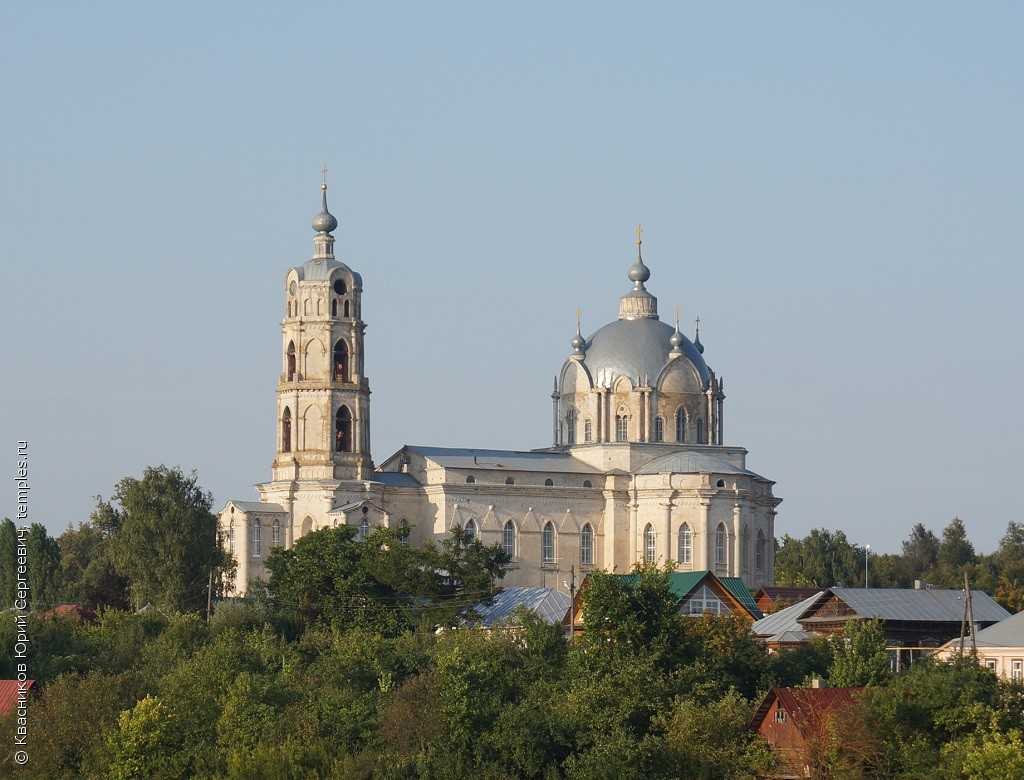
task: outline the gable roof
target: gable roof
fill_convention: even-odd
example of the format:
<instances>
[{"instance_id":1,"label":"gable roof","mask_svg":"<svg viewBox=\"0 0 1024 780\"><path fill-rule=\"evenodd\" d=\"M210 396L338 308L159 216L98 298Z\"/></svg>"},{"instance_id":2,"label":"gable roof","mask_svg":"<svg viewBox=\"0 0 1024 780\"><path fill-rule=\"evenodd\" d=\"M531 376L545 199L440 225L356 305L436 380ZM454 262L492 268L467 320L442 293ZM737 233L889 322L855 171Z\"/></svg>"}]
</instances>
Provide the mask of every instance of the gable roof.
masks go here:
<instances>
[{"instance_id":1,"label":"gable roof","mask_svg":"<svg viewBox=\"0 0 1024 780\"><path fill-rule=\"evenodd\" d=\"M763 614L760 610L752 594L740 577L720 577L718 578L732 595L748 610L755 620L763 618Z\"/></svg>"},{"instance_id":2,"label":"gable roof","mask_svg":"<svg viewBox=\"0 0 1024 780\"><path fill-rule=\"evenodd\" d=\"M802 624L838 620L833 616L825 617L814 614L834 596L855 612L858 617L869 619L876 617L884 621L959 623L963 619L964 605L964 592L959 590L926 589L842 588L835 587L827 590L819 595L804 613L798 618ZM972 602L975 623L995 623L1008 617L1009 613L983 591L972 591Z\"/></svg>"},{"instance_id":3,"label":"gable roof","mask_svg":"<svg viewBox=\"0 0 1024 780\"><path fill-rule=\"evenodd\" d=\"M977 632L974 640L978 647L1024 647L1024 610Z\"/></svg>"},{"instance_id":4,"label":"gable roof","mask_svg":"<svg viewBox=\"0 0 1024 780\"><path fill-rule=\"evenodd\" d=\"M795 632L805 633L797 619L817 600L819 594L816 593L797 603L755 621L752 626L752 630L755 635L762 637L774 637Z\"/></svg>"},{"instance_id":5,"label":"gable roof","mask_svg":"<svg viewBox=\"0 0 1024 780\"><path fill-rule=\"evenodd\" d=\"M802 733L807 728L815 725L820 717L827 713L848 708L856 704L855 694L862 690L861 688L822 688L772 688L765 696L750 722L749 730L756 731L762 723L775 702L789 714L795 727Z\"/></svg>"},{"instance_id":6,"label":"gable roof","mask_svg":"<svg viewBox=\"0 0 1024 780\"><path fill-rule=\"evenodd\" d=\"M529 587L511 587L500 592L490 605L475 607L481 626L490 627L507 624L519 606L533 610L546 622L553 625L562 622L571 604L570 596L553 588Z\"/></svg>"},{"instance_id":7,"label":"gable roof","mask_svg":"<svg viewBox=\"0 0 1024 780\"><path fill-rule=\"evenodd\" d=\"M793 603L801 601L822 592L822 588L807 586L761 586L754 593L755 600L760 602L763 597L774 602L781 600L788 601Z\"/></svg>"},{"instance_id":8,"label":"gable roof","mask_svg":"<svg viewBox=\"0 0 1024 780\"><path fill-rule=\"evenodd\" d=\"M4 679L0 681L0 716L5 715L11 711L17 704L19 692L19 680ZM25 692L29 690L35 685L35 680L26 680L23 684Z\"/></svg>"},{"instance_id":9,"label":"gable roof","mask_svg":"<svg viewBox=\"0 0 1024 780\"><path fill-rule=\"evenodd\" d=\"M675 594L681 604L689 596L706 580L710 579L719 583L727 593L732 596L755 620L764 617L756 604L751 593L740 577L719 577L709 570L699 570L688 572L668 572L671 593ZM640 574L615 574L614 576L630 584L637 582Z\"/></svg>"}]
</instances>

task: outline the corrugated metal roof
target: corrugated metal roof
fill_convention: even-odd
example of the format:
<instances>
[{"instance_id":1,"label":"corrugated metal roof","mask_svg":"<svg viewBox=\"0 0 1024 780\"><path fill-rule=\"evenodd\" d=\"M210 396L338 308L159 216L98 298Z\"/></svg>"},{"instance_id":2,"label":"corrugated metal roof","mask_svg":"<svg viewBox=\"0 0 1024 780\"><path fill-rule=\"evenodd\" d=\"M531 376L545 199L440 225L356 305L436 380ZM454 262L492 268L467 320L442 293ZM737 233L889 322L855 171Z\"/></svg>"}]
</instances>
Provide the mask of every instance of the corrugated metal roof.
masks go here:
<instances>
[{"instance_id":1,"label":"corrugated metal roof","mask_svg":"<svg viewBox=\"0 0 1024 780\"><path fill-rule=\"evenodd\" d=\"M372 476L372 481L394 487L421 487L421 483L408 473L402 472L386 472L376 471Z\"/></svg>"},{"instance_id":2,"label":"corrugated metal roof","mask_svg":"<svg viewBox=\"0 0 1024 780\"><path fill-rule=\"evenodd\" d=\"M534 611L548 624L557 624L562 622L571 605L570 596L553 588L521 587L511 587L500 592L490 606L480 606L476 608L480 623L487 628L506 624L518 607L525 607Z\"/></svg>"},{"instance_id":3,"label":"corrugated metal roof","mask_svg":"<svg viewBox=\"0 0 1024 780\"><path fill-rule=\"evenodd\" d=\"M752 594L741 578L737 577L719 577L719 579L728 590L753 616L755 620L763 617L763 614L758 607L754 599Z\"/></svg>"},{"instance_id":4,"label":"corrugated metal roof","mask_svg":"<svg viewBox=\"0 0 1024 780\"><path fill-rule=\"evenodd\" d=\"M754 622L751 629L755 635L763 637L771 637L790 632L803 630L797 619L817 600L820 594L816 593L795 604L778 611Z\"/></svg>"},{"instance_id":5,"label":"corrugated metal roof","mask_svg":"<svg viewBox=\"0 0 1024 780\"><path fill-rule=\"evenodd\" d=\"M446 468L540 472L598 474L602 472L564 453L455 448L427 447L407 445L408 449Z\"/></svg>"},{"instance_id":6,"label":"corrugated metal roof","mask_svg":"<svg viewBox=\"0 0 1024 780\"><path fill-rule=\"evenodd\" d=\"M245 512L281 513L285 512L284 508L279 505L254 501L230 501L235 507Z\"/></svg>"},{"instance_id":7,"label":"corrugated metal roof","mask_svg":"<svg viewBox=\"0 0 1024 780\"><path fill-rule=\"evenodd\" d=\"M978 632L975 637L976 644L980 647L1024 647L1024 610Z\"/></svg>"},{"instance_id":8,"label":"corrugated metal roof","mask_svg":"<svg viewBox=\"0 0 1024 780\"><path fill-rule=\"evenodd\" d=\"M896 621L942 622L961 622L964 610L964 591L935 589L832 588L818 596L814 604L801 615L801 621L824 619L812 617L817 606L826 602L833 594L855 611L860 617ZM1009 613L983 591L972 591L972 604L975 623L995 623L1008 617Z\"/></svg>"},{"instance_id":9,"label":"corrugated metal roof","mask_svg":"<svg viewBox=\"0 0 1024 780\"><path fill-rule=\"evenodd\" d=\"M19 692L19 681L6 679L0 681L0 716L8 714L17 704ZM24 686L24 690L30 690L35 684L35 680L28 680L20 684Z\"/></svg>"}]
</instances>

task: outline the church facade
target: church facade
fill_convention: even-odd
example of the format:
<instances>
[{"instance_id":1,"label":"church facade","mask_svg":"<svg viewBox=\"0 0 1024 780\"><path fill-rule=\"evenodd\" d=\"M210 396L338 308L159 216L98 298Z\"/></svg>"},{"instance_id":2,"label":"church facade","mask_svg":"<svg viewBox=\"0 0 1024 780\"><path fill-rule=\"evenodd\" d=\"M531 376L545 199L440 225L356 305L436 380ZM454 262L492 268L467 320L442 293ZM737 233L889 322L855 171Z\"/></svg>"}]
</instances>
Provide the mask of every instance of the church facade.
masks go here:
<instances>
[{"instance_id":1,"label":"church facade","mask_svg":"<svg viewBox=\"0 0 1024 780\"><path fill-rule=\"evenodd\" d=\"M370 451L370 388L364 372L364 329L361 313L362 278L334 255L335 218L330 214L323 184L322 207L314 219L313 257L285 274L280 377L277 389L277 441L270 481L256 485L258 501L228 501L219 514L219 532L238 564L231 593L243 596L251 581L268 576L264 563L273 546L289 547L312 530L341 525L354 526L361 538L380 525L400 529L410 545L443 538L457 524L486 544L500 543L513 559L503 584L552 587L596 569L628 573L636 563L671 563L676 571L713 571L720 576L741 577L750 589L773 583L775 498L772 481L746 469L746 449L724 443L724 384L706 364L698 332L693 341L659 318L657 300L646 288L651 273L641 258L639 229L636 260L628 270L629 290L620 300L618 317L585 339L579 327L551 394L551 446L529 451L405 446L375 468Z\"/></svg>"}]
</instances>

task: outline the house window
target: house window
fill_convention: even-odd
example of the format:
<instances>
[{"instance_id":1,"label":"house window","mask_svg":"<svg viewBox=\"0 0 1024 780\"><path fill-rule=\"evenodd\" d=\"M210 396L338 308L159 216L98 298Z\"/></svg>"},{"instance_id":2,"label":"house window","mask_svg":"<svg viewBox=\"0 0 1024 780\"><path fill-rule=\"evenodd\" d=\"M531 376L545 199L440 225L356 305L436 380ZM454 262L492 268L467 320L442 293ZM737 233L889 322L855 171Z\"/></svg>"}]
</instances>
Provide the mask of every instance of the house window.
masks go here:
<instances>
[{"instance_id":1,"label":"house window","mask_svg":"<svg viewBox=\"0 0 1024 780\"><path fill-rule=\"evenodd\" d=\"M277 547L281 546L281 525L279 519L275 519L272 523L272 529L271 543L273 547Z\"/></svg>"},{"instance_id":2,"label":"house window","mask_svg":"<svg viewBox=\"0 0 1024 780\"><path fill-rule=\"evenodd\" d=\"M566 415L566 443L573 446L576 442L576 413L575 409L570 409Z\"/></svg>"},{"instance_id":3,"label":"house window","mask_svg":"<svg viewBox=\"0 0 1024 780\"><path fill-rule=\"evenodd\" d=\"M624 415L616 415L616 442L626 442L628 439L628 418Z\"/></svg>"},{"instance_id":4,"label":"house window","mask_svg":"<svg viewBox=\"0 0 1024 780\"><path fill-rule=\"evenodd\" d=\"M655 559L655 549L656 539L654 530L652 524L647 524L644 531L644 559L645 563L653 563Z\"/></svg>"},{"instance_id":5,"label":"house window","mask_svg":"<svg viewBox=\"0 0 1024 780\"><path fill-rule=\"evenodd\" d=\"M476 539L477 529L475 521L471 519L465 524L464 531L467 544L471 544Z\"/></svg>"},{"instance_id":6,"label":"house window","mask_svg":"<svg viewBox=\"0 0 1024 780\"><path fill-rule=\"evenodd\" d=\"M683 609L684 614L694 616L698 616L708 613L717 615L726 614L729 610L725 605L706 585L702 585L700 589L685 602Z\"/></svg>"},{"instance_id":7,"label":"house window","mask_svg":"<svg viewBox=\"0 0 1024 780\"><path fill-rule=\"evenodd\" d=\"M370 525L368 519L364 516L360 522L358 536L358 540L361 541L365 540L368 536L370 532Z\"/></svg>"},{"instance_id":8,"label":"house window","mask_svg":"<svg viewBox=\"0 0 1024 780\"><path fill-rule=\"evenodd\" d=\"M1024 679L1024 660L1018 659L1014 659L1011 663L1011 680L1020 682Z\"/></svg>"},{"instance_id":9,"label":"house window","mask_svg":"<svg viewBox=\"0 0 1024 780\"><path fill-rule=\"evenodd\" d=\"M544 525L542 533L542 559L544 564L551 564L555 563L555 535L552 523L549 521Z\"/></svg>"},{"instance_id":10,"label":"house window","mask_svg":"<svg viewBox=\"0 0 1024 780\"><path fill-rule=\"evenodd\" d=\"M785 723L787 720L787 714L785 710L781 709L777 709L774 714L774 721L777 723Z\"/></svg>"},{"instance_id":11,"label":"house window","mask_svg":"<svg viewBox=\"0 0 1024 780\"><path fill-rule=\"evenodd\" d=\"M512 521L508 520L503 528L502 541L503 552L510 557L515 554L516 528Z\"/></svg>"},{"instance_id":12,"label":"house window","mask_svg":"<svg viewBox=\"0 0 1024 780\"><path fill-rule=\"evenodd\" d=\"M688 524L683 523L679 529L678 536L678 553L677 558L680 563L688 564L692 563L692 534Z\"/></svg>"},{"instance_id":13,"label":"house window","mask_svg":"<svg viewBox=\"0 0 1024 780\"><path fill-rule=\"evenodd\" d=\"M997 669L997 663L996 659L985 659L984 663L986 668L995 673Z\"/></svg>"},{"instance_id":14,"label":"house window","mask_svg":"<svg viewBox=\"0 0 1024 780\"><path fill-rule=\"evenodd\" d=\"M407 546L409 545L410 535L410 527L408 521L403 518L399 524L399 540L402 545Z\"/></svg>"},{"instance_id":15,"label":"house window","mask_svg":"<svg viewBox=\"0 0 1024 780\"><path fill-rule=\"evenodd\" d=\"M676 441L680 443L686 442L685 441L686 415L684 410L680 408L675 415L675 421Z\"/></svg>"},{"instance_id":16,"label":"house window","mask_svg":"<svg viewBox=\"0 0 1024 780\"><path fill-rule=\"evenodd\" d=\"M659 416L654 419L654 442L663 442L664 438L664 419Z\"/></svg>"},{"instance_id":17,"label":"house window","mask_svg":"<svg viewBox=\"0 0 1024 780\"><path fill-rule=\"evenodd\" d=\"M592 442L592 422L590 419L586 419L584 425L584 442Z\"/></svg>"},{"instance_id":18,"label":"house window","mask_svg":"<svg viewBox=\"0 0 1024 780\"><path fill-rule=\"evenodd\" d=\"M726 532L724 524L719 524L715 538L715 561L717 565L724 565L726 562Z\"/></svg>"},{"instance_id":19,"label":"house window","mask_svg":"<svg viewBox=\"0 0 1024 780\"><path fill-rule=\"evenodd\" d=\"M262 557L261 524L259 519L254 519L251 524L252 528L252 553L253 557Z\"/></svg>"},{"instance_id":20,"label":"house window","mask_svg":"<svg viewBox=\"0 0 1024 780\"><path fill-rule=\"evenodd\" d=\"M593 564L593 532L589 523L584 525L581 531L581 564L585 565L589 565Z\"/></svg>"}]
</instances>

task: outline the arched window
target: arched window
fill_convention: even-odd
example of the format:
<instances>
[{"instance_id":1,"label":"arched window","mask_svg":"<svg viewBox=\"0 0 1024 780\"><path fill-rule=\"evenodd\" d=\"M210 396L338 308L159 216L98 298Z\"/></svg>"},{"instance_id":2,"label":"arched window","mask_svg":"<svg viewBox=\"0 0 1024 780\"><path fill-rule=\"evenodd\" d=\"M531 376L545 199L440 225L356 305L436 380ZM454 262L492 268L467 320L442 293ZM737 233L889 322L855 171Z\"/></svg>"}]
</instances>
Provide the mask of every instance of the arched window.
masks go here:
<instances>
[{"instance_id":1,"label":"arched window","mask_svg":"<svg viewBox=\"0 0 1024 780\"><path fill-rule=\"evenodd\" d=\"M551 564L555 562L555 536L554 527L550 521L544 525L542 533L542 560L544 564Z\"/></svg>"},{"instance_id":2,"label":"arched window","mask_svg":"<svg viewBox=\"0 0 1024 780\"><path fill-rule=\"evenodd\" d=\"M508 476L505 480L505 484L508 485L513 485L515 484L515 480L512 476Z\"/></svg>"},{"instance_id":3,"label":"arched window","mask_svg":"<svg viewBox=\"0 0 1024 780\"><path fill-rule=\"evenodd\" d=\"M681 408L676 412L675 421L676 442L684 443L686 439L685 435L686 425L686 415L684 410Z\"/></svg>"},{"instance_id":4,"label":"arched window","mask_svg":"<svg viewBox=\"0 0 1024 780\"><path fill-rule=\"evenodd\" d=\"M334 348L333 354L334 376L335 381L342 382L349 382L349 354L347 342L343 339L339 339Z\"/></svg>"},{"instance_id":5,"label":"arched window","mask_svg":"<svg viewBox=\"0 0 1024 780\"><path fill-rule=\"evenodd\" d=\"M566 415L566 443L573 446L576 442L576 413L575 409L569 409Z\"/></svg>"},{"instance_id":6,"label":"arched window","mask_svg":"<svg viewBox=\"0 0 1024 780\"><path fill-rule=\"evenodd\" d=\"M464 529L465 537L467 543L471 543L476 540L477 530L475 520L471 519L466 523Z\"/></svg>"},{"instance_id":7,"label":"arched window","mask_svg":"<svg viewBox=\"0 0 1024 780\"><path fill-rule=\"evenodd\" d=\"M350 315L349 301L345 300L343 304L343 316L347 319Z\"/></svg>"},{"instance_id":8,"label":"arched window","mask_svg":"<svg viewBox=\"0 0 1024 780\"><path fill-rule=\"evenodd\" d=\"M296 371L296 354L294 342L290 342L287 351L287 381L290 382L294 380Z\"/></svg>"},{"instance_id":9,"label":"arched window","mask_svg":"<svg viewBox=\"0 0 1024 780\"><path fill-rule=\"evenodd\" d=\"M274 519L272 523L272 532L271 543L273 547L277 547L281 546L281 525L279 519Z\"/></svg>"},{"instance_id":10,"label":"arched window","mask_svg":"<svg viewBox=\"0 0 1024 780\"><path fill-rule=\"evenodd\" d=\"M715 559L716 565L726 565L726 529L724 524L719 524L716 532L715 541Z\"/></svg>"},{"instance_id":11,"label":"arched window","mask_svg":"<svg viewBox=\"0 0 1024 780\"><path fill-rule=\"evenodd\" d=\"M399 524L399 540L402 545L407 546L409 545L410 537L410 527L408 521L403 518Z\"/></svg>"},{"instance_id":12,"label":"arched window","mask_svg":"<svg viewBox=\"0 0 1024 780\"><path fill-rule=\"evenodd\" d=\"M339 278L334 281L333 285L333 289L336 294L340 296L345 294L347 290L344 280Z\"/></svg>"},{"instance_id":13,"label":"arched window","mask_svg":"<svg viewBox=\"0 0 1024 780\"><path fill-rule=\"evenodd\" d=\"M696 437L696 442L700 444L704 443L704 439L703 422L702 418L697 417L695 421Z\"/></svg>"},{"instance_id":14,"label":"arched window","mask_svg":"<svg viewBox=\"0 0 1024 780\"><path fill-rule=\"evenodd\" d=\"M645 563L651 563L655 562L656 542L655 532L651 524L647 524L644 530L644 559Z\"/></svg>"},{"instance_id":15,"label":"arched window","mask_svg":"<svg viewBox=\"0 0 1024 780\"><path fill-rule=\"evenodd\" d=\"M234 555L235 549L235 527L234 522L232 519L229 524L228 540L229 552L232 555Z\"/></svg>"},{"instance_id":16,"label":"arched window","mask_svg":"<svg viewBox=\"0 0 1024 780\"><path fill-rule=\"evenodd\" d=\"M586 523L581 530L580 555L581 564L586 565L593 565L593 531L589 523Z\"/></svg>"},{"instance_id":17,"label":"arched window","mask_svg":"<svg viewBox=\"0 0 1024 780\"><path fill-rule=\"evenodd\" d=\"M282 452L286 453L291 452L291 415L290 408L285 407L282 417L281 429L282 433Z\"/></svg>"},{"instance_id":18,"label":"arched window","mask_svg":"<svg viewBox=\"0 0 1024 780\"><path fill-rule=\"evenodd\" d=\"M368 518L364 516L360 522L358 536L358 540L361 541L365 540L369 536L370 530L370 524Z\"/></svg>"},{"instance_id":19,"label":"arched window","mask_svg":"<svg viewBox=\"0 0 1024 780\"><path fill-rule=\"evenodd\" d=\"M584 480L583 485L584 488L592 488L592 482L589 480Z\"/></svg>"},{"instance_id":20,"label":"arched window","mask_svg":"<svg viewBox=\"0 0 1024 780\"><path fill-rule=\"evenodd\" d=\"M679 527L677 558L679 563L689 564L692 563L692 534L688 524L684 523Z\"/></svg>"},{"instance_id":21,"label":"arched window","mask_svg":"<svg viewBox=\"0 0 1024 780\"><path fill-rule=\"evenodd\" d=\"M352 452L352 417L347 407L343 405L338 410L336 415L335 436L335 451L342 452Z\"/></svg>"},{"instance_id":22,"label":"arched window","mask_svg":"<svg viewBox=\"0 0 1024 780\"><path fill-rule=\"evenodd\" d=\"M553 480L549 478L546 478L544 484L546 486L553 486Z\"/></svg>"},{"instance_id":23,"label":"arched window","mask_svg":"<svg viewBox=\"0 0 1024 780\"><path fill-rule=\"evenodd\" d=\"M466 483L469 484L474 484L476 481L474 475L470 475L466 477Z\"/></svg>"},{"instance_id":24,"label":"arched window","mask_svg":"<svg viewBox=\"0 0 1024 780\"><path fill-rule=\"evenodd\" d=\"M590 419L586 419L584 425L584 441L588 443L592 441L592 422Z\"/></svg>"},{"instance_id":25,"label":"arched window","mask_svg":"<svg viewBox=\"0 0 1024 780\"><path fill-rule=\"evenodd\" d=\"M660 415L654 419L654 442L664 442L664 420Z\"/></svg>"},{"instance_id":26,"label":"arched window","mask_svg":"<svg viewBox=\"0 0 1024 780\"><path fill-rule=\"evenodd\" d=\"M764 570L765 546L765 538L763 531L759 530L756 537L755 554L755 569L760 572Z\"/></svg>"},{"instance_id":27,"label":"arched window","mask_svg":"<svg viewBox=\"0 0 1024 780\"><path fill-rule=\"evenodd\" d=\"M261 524L259 519L253 519L251 525L251 534L252 556L255 557L261 557L262 553L261 528Z\"/></svg>"},{"instance_id":28,"label":"arched window","mask_svg":"<svg viewBox=\"0 0 1024 780\"><path fill-rule=\"evenodd\" d=\"M503 527L502 540L502 544L503 552L510 557L515 554L516 528L512 520L508 520Z\"/></svg>"},{"instance_id":29,"label":"arched window","mask_svg":"<svg viewBox=\"0 0 1024 780\"><path fill-rule=\"evenodd\" d=\"M626 442L628 439L628 416L621 414L616 416L616 442Z\"/></svg>"},{"instance_id":30,"label":"arched window","mask_svg":"<svg viewBox=\"0 0 1024 780\"><path fill-rule=\"evenodd\" d=\"M337 299L332 299L331 309L331 313L332 317L337 317Z\"/></svg>"}]
</instances>

